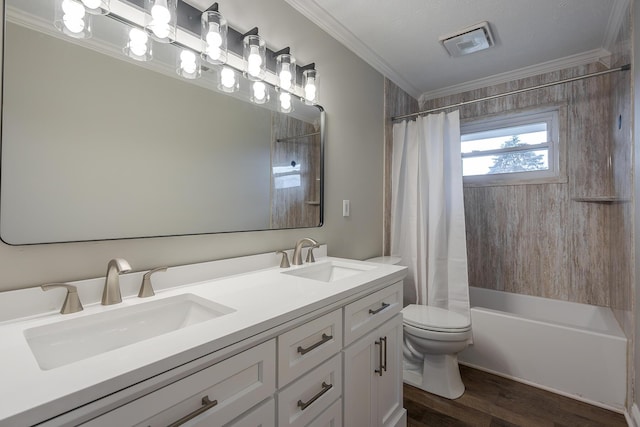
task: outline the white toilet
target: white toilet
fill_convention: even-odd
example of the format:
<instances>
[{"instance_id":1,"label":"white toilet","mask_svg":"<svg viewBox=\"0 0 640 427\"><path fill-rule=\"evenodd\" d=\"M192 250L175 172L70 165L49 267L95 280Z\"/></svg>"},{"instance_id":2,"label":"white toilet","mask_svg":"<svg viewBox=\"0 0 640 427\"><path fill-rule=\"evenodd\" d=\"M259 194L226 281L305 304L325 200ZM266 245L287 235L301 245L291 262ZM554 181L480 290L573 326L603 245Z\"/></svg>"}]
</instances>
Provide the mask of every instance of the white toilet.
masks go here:
<instances>
[{"instance_id":1,"label":"white toilet","mask_svg":"<svg viewBox=\"0 0 640 427\"><path fill-rule=\"evenodd\" d=\"M455 312L436 307L412 304L403 309L403 378L404 382L431 393L450 399L456 399L464 393L465 387L461 380L457 358L457 354L466 348L472 336L470 321L464 316ZM385 256L370 259L366 261L387 264L398 264L402 261L400 257Z\"/></svg>"},{"instance_id":2,"label":"white toilet","mask_svg":"<svg viewBox=\"0 0 640 427\"><path fill-rule=\"evenodd\" d=\"M456 399L464 393L465 387L461 380L457 358L457 354L466 348L471 337L471 325L469 320L459 313L436 307L412 304L402 309L403 317L404 340L403 351L404 356L403 365L403 381L428 392L450 399Z\"/></svg>"}]
</instances>

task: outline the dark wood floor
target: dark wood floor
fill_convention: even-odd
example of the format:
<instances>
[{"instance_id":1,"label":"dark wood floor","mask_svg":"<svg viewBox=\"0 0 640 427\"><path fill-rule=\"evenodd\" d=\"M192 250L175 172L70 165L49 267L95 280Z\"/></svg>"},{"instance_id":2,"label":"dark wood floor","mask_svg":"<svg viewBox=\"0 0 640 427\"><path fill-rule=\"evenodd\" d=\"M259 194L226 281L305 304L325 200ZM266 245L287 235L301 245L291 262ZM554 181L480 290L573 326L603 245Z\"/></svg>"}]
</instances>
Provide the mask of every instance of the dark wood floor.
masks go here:
<instances>
[{"instance_id":1,"label":"dark wood floor","mask_svg":"<svg viewBox=\"0 0 640 427\"><path fill-rule=\"evenodd\" d=\"M444 399L408 385L404 384L404 406L408 411L408 427L451 427L474 426L498 427L528 426L543 427L612 426L626 427L627 425L623 415L600 408L520 383L460 365L462 378L466 388L465 394L461 398L454 400Z\"/></svg>"}]
</instances>

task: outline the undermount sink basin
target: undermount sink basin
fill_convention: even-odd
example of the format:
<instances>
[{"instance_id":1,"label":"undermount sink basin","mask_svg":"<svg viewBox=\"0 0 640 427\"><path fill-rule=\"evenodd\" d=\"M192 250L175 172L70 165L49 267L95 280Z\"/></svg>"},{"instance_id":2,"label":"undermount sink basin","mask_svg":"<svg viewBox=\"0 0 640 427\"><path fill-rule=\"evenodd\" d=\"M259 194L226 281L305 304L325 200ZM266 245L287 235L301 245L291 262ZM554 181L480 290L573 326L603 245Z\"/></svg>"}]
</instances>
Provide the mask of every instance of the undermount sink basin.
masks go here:
<instances>
[{"instance_id":1,"label":"undermount sink basin","mask_svg":"<svg viewBox=\"0 0 640 427\"><path fill-rule=\"evenodd\" d=\"M25 330L24 335L41 369L49 370L148 339L181 329L231 313L234 309L218 304L192 294L183 294L175 296L86 316L76 318Z\"/></svg>"},{"instance_id":2,"label":"undermount sink basin","mask_svg":"<svg viewBox=\"0 0 640 427\"><path fill-rule=\"evenodd\" d=\"M327 262L309 265L293 270L282 272L285 274L325 282L331 282L342 279L370 270L375 269L376 265L363 265L354 263L350 263L338 261L330 261Z\"/></svg>"}]
</instances>

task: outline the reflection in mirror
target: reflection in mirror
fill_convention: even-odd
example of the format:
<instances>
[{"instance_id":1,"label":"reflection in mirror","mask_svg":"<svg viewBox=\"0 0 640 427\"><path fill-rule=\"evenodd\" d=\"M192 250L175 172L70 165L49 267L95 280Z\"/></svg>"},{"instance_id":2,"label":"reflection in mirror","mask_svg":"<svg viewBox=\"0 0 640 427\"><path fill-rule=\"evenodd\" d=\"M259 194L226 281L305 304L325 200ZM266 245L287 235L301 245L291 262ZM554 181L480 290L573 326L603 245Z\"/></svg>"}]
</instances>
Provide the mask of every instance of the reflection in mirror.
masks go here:
<instances>
[{"instance_id":1,"label":"reflection in mirror","mask_svg":"<svg viewBox=\"0 0 640 427\"><path fill-rule=\"evenodd\" d=\"M260 105L249 102L250 82L240 79L240 92L230 96L216 91L219 69L207 68L199 80L181 80L175 71L180 51L176 46L154 44L153 61L139 62L122 55L122 48L109 50L108 44L119 45L127 32L123 24L110 20L93 20L93 37L90 41L65 38L61 33L57 34L50 18L43 11L50 1L8 0L6 4L1 174L0 185L0 237L8 244L29 244L322 226L322 168L323 114L320 107L306 105L293 96L293 113L278 113L278 93L269 85L270 102ZM118 40L101 41L117 33Z\"/></svg>"}]
</instances>

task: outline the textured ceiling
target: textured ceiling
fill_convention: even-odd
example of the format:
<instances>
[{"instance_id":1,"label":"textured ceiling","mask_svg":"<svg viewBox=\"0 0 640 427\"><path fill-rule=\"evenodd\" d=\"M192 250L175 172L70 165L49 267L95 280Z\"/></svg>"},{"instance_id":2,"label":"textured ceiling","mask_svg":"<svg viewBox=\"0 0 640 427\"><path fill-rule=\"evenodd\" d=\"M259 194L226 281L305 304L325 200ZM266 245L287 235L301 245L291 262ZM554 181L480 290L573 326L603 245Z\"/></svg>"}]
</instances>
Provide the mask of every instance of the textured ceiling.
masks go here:
<instances>
[{"instance_id":1,"label":"textured ceiling","mask_svg":"<svg viewBox=\"0 0 640 427\"><path fill-rule=\"evenodd\" d=\"M425 95L481 79L550 62L560 63L568 57L586 58L590 61L606 56L628 7L628 0L398 0L391 1L352 0L285 0L381 72L414 96ZM483 21L490 23L497 44L494 48L459 58L450 58L438 40L440 36L452 33Z\"/></svg>"}]
</instances>

